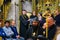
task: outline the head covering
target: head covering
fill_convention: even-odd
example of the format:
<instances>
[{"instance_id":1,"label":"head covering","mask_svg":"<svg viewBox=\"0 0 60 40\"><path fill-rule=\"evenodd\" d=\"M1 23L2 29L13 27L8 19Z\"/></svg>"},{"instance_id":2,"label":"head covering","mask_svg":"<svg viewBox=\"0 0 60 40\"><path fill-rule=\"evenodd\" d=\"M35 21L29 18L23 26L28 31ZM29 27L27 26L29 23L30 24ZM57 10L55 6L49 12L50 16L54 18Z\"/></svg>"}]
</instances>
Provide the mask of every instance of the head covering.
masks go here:
<instances>
[{"instance_id":1,"label":"head covering","mask_svg":"<svg viewBox=\"0 0 60 40\"><path fill-rule=\"evenodd\" d=\"M34 20L32 21L38 21L38 18L36 17L32 19Z\"/></svg>"},{"instance_id":2,"label":"head covering","mask_svg":"<svg viewBox=\"0 0 60 40\"><path fill-rule=\"evenodd\" d=\"M38 21L38 18L36 16L35 18L31 18L30 20L30 24L31 26L33 21Z\"/></svg>"}]
</instances>

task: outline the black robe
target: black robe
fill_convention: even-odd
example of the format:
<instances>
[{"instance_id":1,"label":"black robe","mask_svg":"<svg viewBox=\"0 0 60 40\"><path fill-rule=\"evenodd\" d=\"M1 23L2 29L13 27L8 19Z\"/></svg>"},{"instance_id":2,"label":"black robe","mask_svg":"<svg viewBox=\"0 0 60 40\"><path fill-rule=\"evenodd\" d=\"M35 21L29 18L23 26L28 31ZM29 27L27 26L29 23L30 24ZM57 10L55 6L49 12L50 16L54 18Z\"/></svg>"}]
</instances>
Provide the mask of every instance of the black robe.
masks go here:
<instances>
[{"instance_id":1,"label":"black robe","mask_svg":"<svg viewBox=\"0 0 60 40\"><path fill-rule=\"evenodd\" d=\"M28 28L28 22L29 24L27 15L21 15L20 18L20 36L26 38L26 31Z\"/></svg>"},{"instance_id":2,"label":"black robe","mask_svg":"<svg viewBox=\"0 0 60 40\"><path fill-rule=\"evenodd\" d=\"M41 27L39 26L30 26L30 29L29 27L26 33L27 33L27 38L33 38L31 39L36 40L38 36L39 35L43 35L43 31ZM34 37L33 34L35 31L36 35Z\"/></svg>"},{"instance_id":3,"label":"black robe","mask_svg":"<svg viewBox=\"0 0 60 40\"><path fill-rule=\"evenodd\" d=\"M58 26L60 26L60 14L55 17L57 27Z\"/></svg>"},{"instance_id":4,"label":"black robe","mask_svg":"<svg viewBox=\"0 0 60 40\"><path fill-rule=\"evenodd\" d=\"M30 18L32 18L32 19L38 16L31 15Z\"/></svg>"},{"instance_id":5,"label":"black robe","mask_svg":"<svg viewBox=\"0 0 60 40\"><path fill-rule=\"evenodd\" d=\"M56 32L56 25L54 23L52 26L51 25L49 29L48 27L48 38L49 40L53 40L54 37ZM46 31L46 30L45 29L45 31Z\"/></svg>"}]
</instances>

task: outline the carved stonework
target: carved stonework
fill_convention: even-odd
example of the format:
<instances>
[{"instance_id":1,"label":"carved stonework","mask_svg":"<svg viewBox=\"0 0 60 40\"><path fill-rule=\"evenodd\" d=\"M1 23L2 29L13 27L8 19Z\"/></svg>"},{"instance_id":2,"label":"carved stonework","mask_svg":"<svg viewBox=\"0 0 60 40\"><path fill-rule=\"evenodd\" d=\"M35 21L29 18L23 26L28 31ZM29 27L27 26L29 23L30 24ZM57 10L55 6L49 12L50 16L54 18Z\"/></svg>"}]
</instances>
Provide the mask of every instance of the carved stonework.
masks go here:
<instances>
[{"instance_id":1,"label":"carved stonework","mask_svg":"<svg viewBox=\"0 0 60 40\"><path fill-rule=\"evenodd\" d=\"M60 5L60 4L59 4L60 0L49 0L43 1L45 0L40 0L37 5L38 5L37 8L38 6L38 11L41 11L39 12L43 11L43 13L46 9L47 8L51 9L52 14L53 12L58 6L59 5Z\"/></svg>"}]
</instances>

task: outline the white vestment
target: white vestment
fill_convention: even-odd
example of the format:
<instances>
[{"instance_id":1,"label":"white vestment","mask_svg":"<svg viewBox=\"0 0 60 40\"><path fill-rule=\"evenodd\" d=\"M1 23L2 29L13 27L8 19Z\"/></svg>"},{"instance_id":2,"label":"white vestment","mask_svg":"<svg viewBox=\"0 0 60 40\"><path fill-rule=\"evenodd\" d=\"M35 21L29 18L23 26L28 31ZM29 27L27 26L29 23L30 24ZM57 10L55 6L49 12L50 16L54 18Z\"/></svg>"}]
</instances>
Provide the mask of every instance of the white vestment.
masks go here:
<instances>
[{"instance_id":1,"label":"white vestment","mask_svg":"<svg viewBox=\"0 0 60 40\"><path fill-rule=\"evenodd\" d=\"M58 40L60 40L60 34L58 34L57 39Z\"/></svg>"}]
</instances>

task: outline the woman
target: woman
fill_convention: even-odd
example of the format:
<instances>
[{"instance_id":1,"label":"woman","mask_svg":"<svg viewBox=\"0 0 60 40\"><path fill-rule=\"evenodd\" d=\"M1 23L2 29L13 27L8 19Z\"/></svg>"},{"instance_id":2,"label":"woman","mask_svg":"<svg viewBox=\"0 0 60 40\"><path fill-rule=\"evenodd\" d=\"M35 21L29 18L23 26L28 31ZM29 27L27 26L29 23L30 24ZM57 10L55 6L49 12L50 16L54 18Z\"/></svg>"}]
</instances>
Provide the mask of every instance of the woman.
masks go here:
<instances>
[{"instance_id":1,"label":"woman","mask_svg":"<svg viewBox=\"0 0 60 40\"><path fill-rule=\"evenodd\" d=\"M38 13L38 15L37 16L40 23L41 28L45 22L45 20L42 16L42 13Z\"/></svg>"},{"instance_id":2,"label":"woman","mask_svg":"<svg viewBox=\"0 0 60 40\"><path fill-rule=\"evenodd\" d=\"M31 16L30 17L30 18L34 18L37 17L36 13L37 12L33 11Z\"/></svg>"}]
</instances>

